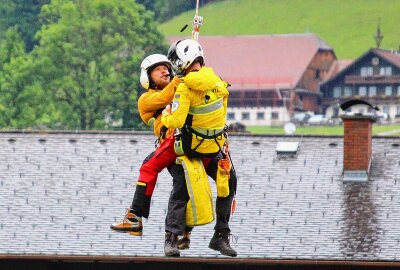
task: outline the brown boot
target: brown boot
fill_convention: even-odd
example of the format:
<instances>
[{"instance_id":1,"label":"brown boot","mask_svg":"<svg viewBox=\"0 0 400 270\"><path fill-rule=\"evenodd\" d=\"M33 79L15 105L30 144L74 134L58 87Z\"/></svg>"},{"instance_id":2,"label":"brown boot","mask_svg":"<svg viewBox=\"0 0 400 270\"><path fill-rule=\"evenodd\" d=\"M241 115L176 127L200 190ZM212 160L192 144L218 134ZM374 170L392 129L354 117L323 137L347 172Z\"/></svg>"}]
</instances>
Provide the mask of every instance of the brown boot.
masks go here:
<instances>
[{"instance_id":1,"label":"brown boot","mask_svg":"<svg viewBox=\"0 0 400 270\"><path fill-rule=\"evenodd\" d=\"M179 239L177 243L178 247L179 250L183 250L191 248L190 247L190 240L191 232L184 232L183 237Z\"/></svg>"},{"instance_id":2,"label":"brown boot","mask_svg":"<svg viewBox=\"0 0 400 270\"><path fill-rule=\"evenodd\" d=\"M128 210L122 222L113 223L110 227L113 230L119 232L127 232L132 235L138 236L142 236L143 234L142 218L135 215Z\"/></svg>"}]
</instances>

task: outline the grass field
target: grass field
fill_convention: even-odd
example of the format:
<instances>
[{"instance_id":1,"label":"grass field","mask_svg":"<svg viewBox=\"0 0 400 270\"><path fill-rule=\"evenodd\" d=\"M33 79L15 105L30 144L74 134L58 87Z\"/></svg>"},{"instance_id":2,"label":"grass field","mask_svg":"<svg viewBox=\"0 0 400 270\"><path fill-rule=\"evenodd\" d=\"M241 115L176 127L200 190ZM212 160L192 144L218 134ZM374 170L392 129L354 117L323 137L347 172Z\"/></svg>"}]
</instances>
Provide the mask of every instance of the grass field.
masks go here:
<instances>
[{"instance_id":1,"label":"grass field","mask_svg":"<svg viewBox=\"0 0 400 270\"><path fill-rule=\"evenodd\" d=\"M303 127L297 127L295 134L298 135L322 135L326 136L333 135L343 135L343 126L305 126ZM400 124L396 124L392 125L373 125L373 135L376 136L384 135L389 136L400 136ZM272 127L264 126L260 127L256 126L250 126L245 129L254 134L260 134L281 135L285 135L284 131L282 127Z\"/></svg>"},{"instance_id":2,"label":"grass field","mask_svg":"<svg viewBox=\"0 0 400 270\"><path fill-rule=\"evenodd\" d=\"M339 59L355 59L372 47L376 47L374 38L379 18L383 37L381 48L390 49L399 49L400 41L400 0L394 0L274 0L228 0L226 1L213 3L200 7L199 14L204 16L204 24L200 35L256 35L298 33L314 32L333 47ZM161 25L160 30L166 35L182 35L179 31L194 15L194 11L188 11ZM183 34L190 37L190 27Z\"/></svg>"}]
</instances>

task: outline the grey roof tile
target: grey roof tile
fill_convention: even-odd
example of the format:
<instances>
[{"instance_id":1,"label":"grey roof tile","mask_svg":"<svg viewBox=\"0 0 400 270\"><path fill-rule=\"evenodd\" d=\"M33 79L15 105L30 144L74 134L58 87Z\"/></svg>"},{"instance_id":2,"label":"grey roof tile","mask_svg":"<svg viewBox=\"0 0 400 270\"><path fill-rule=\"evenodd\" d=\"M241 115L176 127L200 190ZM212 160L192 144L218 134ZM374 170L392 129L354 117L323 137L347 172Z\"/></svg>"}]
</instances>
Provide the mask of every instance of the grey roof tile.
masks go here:
<instances>
[{"instance_id":1,"label":"grey roof tile","mask_svg":"<svg viewBox=\"0 0 400 270\"><path fill-rule=\"evenodd\" d=\"M232 231L237 237L237 243L233 244L242 258L322 259L398 260L400 241L400 208L400 157L397 148L391 145L400 142L400 138L373 138L373 158L370 181L366 183L342 183L343 139L338 137L305 137L231 136L231 153L238 175L237 210L230 223ZM143 160L153 148L153 136L138 134L70 134L0 133L0 254L33 254L163 256L164 221L169 194L172 183L167 171L161 173L153 198L150 218L144 221L144 237L137 237L111 232L109 226L112 222L121 220L133 197L135 181ZM207 247L213 232L213 223L194 229L190 250L182 252L183 256L220 257ZM278 159L275 153L277 141L301 141L300 150L296 158ZM215 197L215 184L211 181L212 189ZM42 144L38 139L47 139ZM337 146L329 146L333 141Z\"/></svg>"}]
</instances>

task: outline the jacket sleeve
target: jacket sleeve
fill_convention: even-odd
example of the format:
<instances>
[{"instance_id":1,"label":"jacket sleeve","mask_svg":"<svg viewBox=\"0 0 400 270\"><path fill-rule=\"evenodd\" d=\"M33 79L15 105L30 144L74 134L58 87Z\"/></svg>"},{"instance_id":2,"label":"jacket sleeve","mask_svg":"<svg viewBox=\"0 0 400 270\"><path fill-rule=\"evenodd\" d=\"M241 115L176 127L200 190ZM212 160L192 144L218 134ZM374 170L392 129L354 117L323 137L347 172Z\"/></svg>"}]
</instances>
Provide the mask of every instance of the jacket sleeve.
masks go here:
<instances>
[{"instance_id":1,"label":"jacket sleeve","mask_svg":"<svg viewBox=\"0 0 400 270\"><path fill-rule=\"evenodd\" d=\"M172 81L161 91L147 92L141 95L138 101L138 108L141 119L147 124L148 122L153 116L156 111L166 106L172 102L174 95L176 89L180 82L180 78L174 77Z\"/></svg>"},{"instance_id":2,"label":"jacket sleeve","mask_svg":"<svg viewBox=\"0 0 400 270\"><path fill-rule=\"evenodd\" d=\"M171 109L171 113L163 113L161 120L162 124L168 128L181 128L184 124L188 114L190 106L191 100L189 94L189 89L183 83L178 86L172 105Z\"/></svg>"}]
</instances>

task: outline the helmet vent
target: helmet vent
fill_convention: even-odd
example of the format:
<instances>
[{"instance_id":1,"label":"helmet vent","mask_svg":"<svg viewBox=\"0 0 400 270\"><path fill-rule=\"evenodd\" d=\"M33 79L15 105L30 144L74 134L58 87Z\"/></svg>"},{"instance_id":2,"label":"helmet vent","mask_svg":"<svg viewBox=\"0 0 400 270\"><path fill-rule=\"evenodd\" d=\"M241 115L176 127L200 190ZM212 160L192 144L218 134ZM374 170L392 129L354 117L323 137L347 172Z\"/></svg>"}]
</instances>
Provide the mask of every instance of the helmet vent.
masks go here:
<instances>
[{"instance_id":1,"label":"helmet vent","mask_svg":"<svg viewBox=\"0 0 400 270\"><path fill-rule=\"evenodd\" d=\"M186 54L189 49L189 46L186 46L184 50L184 54L185 52Z\"/></svg>"}]
</instances>

